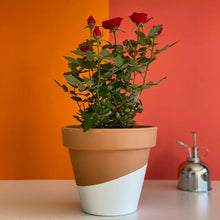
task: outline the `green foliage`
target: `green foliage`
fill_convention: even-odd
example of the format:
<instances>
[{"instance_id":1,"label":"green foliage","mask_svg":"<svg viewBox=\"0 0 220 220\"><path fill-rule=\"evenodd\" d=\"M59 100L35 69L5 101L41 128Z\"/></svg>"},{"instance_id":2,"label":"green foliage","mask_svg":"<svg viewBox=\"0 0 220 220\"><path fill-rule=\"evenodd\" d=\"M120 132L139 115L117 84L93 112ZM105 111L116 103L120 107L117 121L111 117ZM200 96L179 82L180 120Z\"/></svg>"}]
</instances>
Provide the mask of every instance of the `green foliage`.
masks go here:
<instances>
[{"instance_id":1,"label":"green foliage","mask_svg":"<svg viewBox=\"0 0 220 220\"><path fill-rule=\"evenodd\" d=\"M152 27L148 34L148 36L152 37L156 35L162 26L162 25L163 24Z\"/></svg>"},{"instance_id":2,"label":"green foliage","mask_svg":"<svg viewBox=\"0 0 220 220\"><path fill-rule=\"evenodd\" d=\"M161 49L157 48L156 38L158 37L158 32L163 25L156 25L146 35L142 26L138 26L136 33L137 39L128 40L124 40L122 45L117 43L113 45L110 42L99 39L87 39L86 43L92 47L86 51L81 51L79 47L72 51L74 57L65 56L64 58L67 60L70 71L63 74L68 86L55 81L64 91L69 93L72 100L78 104L78 111L73 117L79 121L85 132L91 128L118 128L131 127L135 126L134 118L137 113L141 113L143 109L142 103L140 97L143 91L162 82L166 77L163 78L157 82L147 81L147 74L149 70L149 65L155 60L157 55L175 44L166 45ZM143 82L137 83L137 76L141 76ZM90 27L90 37L93 30Z\"/></svg>"}]
</instances>

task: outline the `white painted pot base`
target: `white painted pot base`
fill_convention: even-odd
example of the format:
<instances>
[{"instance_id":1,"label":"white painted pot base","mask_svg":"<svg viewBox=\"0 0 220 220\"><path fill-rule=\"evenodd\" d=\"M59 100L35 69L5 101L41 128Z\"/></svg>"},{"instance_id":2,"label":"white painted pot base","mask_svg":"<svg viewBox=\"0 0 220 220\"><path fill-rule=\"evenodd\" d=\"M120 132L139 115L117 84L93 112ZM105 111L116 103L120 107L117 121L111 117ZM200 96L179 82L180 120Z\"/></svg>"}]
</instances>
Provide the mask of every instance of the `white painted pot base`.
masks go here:
<instances>
[{"instance_id":1,"label":"white painted pot base","mask_svg":"<svg viewBox=\"0 0 220 220\"><path fill-rule=\"evenodd\" d=\"M148 164L139 169L129 174L113 180L100 184L93 185L87 186L77 186L80 198L83 211L90 214L104 216L114 216L130 214L136 211L138 204L142 188L146 170Z\"/></svg>"}]
</instances>

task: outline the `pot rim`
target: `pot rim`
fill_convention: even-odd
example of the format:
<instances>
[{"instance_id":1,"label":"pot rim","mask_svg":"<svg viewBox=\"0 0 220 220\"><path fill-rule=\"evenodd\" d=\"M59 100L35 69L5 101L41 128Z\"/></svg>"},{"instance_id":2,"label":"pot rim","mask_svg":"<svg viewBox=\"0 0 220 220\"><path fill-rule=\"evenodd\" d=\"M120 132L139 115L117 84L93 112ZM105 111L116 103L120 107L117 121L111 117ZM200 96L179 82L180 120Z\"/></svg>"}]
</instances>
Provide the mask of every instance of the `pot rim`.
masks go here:
<instances>
[{"instance_id":1,"label":"pot rim","mask_svg":"<svg viewBox=\"0 0 220 220\"><path fill-rule=\"evenodd\" d=\"M63 140L63 145L71 149L80 150L110 150L122 150L150 148L156 145L157 127L153 126L140 126L133 128L114 129L108 128L109 129L101 128L97 128L91 129L83 133L83 128L79 126L66 126L62 128Z\"/></svg>"},{"instance_id":2,"label":"pot rim","mask_svg":"<svg viewBox=\"0 0 220 220\"><path fill-rule=\"evenodd\" d=\"M120 131L127 130L125 131L132 130L130 131L135 130L144 130L152 128L153 129L157 128L157 126L151 125L137 125L134 127L129 127L131 128L125 127L127 128L91 128L84 133L86 133L90 131L101 131L99 130L106 131L104 130L108 131L112 131L115 130ZM79 129L83 130L83 128L79 125L65 125L67 126L63 126L63 128L68 129Z\"/></svg>"}]
</instances>

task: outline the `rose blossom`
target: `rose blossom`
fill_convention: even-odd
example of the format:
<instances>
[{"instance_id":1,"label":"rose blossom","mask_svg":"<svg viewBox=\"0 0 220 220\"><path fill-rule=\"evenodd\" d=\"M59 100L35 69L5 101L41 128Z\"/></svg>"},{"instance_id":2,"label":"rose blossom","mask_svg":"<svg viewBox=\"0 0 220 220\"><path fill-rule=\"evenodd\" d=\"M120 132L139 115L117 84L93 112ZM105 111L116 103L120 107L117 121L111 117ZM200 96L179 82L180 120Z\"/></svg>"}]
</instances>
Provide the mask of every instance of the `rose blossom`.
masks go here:
<instances>
[{"instance_id":1,"label":"rose blossom","mask_svg":"<svg viewBox=\"0 0 220 220\"><path fill-rule=\"evenodd\" d=\"M101 36L101 32L99 28L100 27L95 26L93 33L93 36L96 38L100 38Z\"/></svg>"},{"instance_id":2,"label":"rose blossom","mask_svg":"<svg viewBox=\"0 0 220 220\"><path fill-rule=\"evenodd\" d=\"M118 17L116 18L115 18L108 20L102 22L102 25L104 29L110 29L108 30L116 29L120 26L121 22L123 19L124 18Z\"/></svg>"},{"instance_id":3,"label":"rose blossom","mask_svg":"<svg viewBox=\"0 0 220 220\"><path fill-rule=\"evenodd\" d=\"M89 50L91 50L91 46L86 42L79 45L79 47L80 51L85 52Z\"/></svg>"},{"instance_id":4,"label":"rose blossom","mask_svg":"<svg viewBox=\"0 0 220 220\"><path fill-rule=\"evenodd\" d=\"M148 21L152 19L152 17L148 19L147 18L148 15L145 13L138 13L134 12L133 14L129 16L133 22L137 24L137 25L140 24L144 24L148 22Z\"/></svg>"}]
</instances>

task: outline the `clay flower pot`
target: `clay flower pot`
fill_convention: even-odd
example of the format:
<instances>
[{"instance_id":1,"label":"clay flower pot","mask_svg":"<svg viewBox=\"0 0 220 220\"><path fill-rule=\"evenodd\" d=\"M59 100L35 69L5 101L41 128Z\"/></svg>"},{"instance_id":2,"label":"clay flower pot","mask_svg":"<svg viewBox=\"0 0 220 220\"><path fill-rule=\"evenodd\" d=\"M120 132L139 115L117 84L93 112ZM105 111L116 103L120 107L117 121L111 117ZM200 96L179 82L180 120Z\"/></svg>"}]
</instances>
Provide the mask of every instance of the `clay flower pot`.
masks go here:
<instances>
[{"instance_id":1,"label":"clay flower pot","mask_svg":"<svg viewBox=\"0 0 220 220\"><path fill-rule=\"evenodd\" d=\"M113 216L129 214L136 211L138 204L146 171L148 159L151 147L155 146L156 143L157 127L147 126L142 126L135 128L111 129L91 129L84 133L82 127L72 126L67 126L62 128L63 140L63 145L69 149L71 159L74 173L79 194L83 211L90 214L105 216Z\"/></svg>"}]
</instances>

